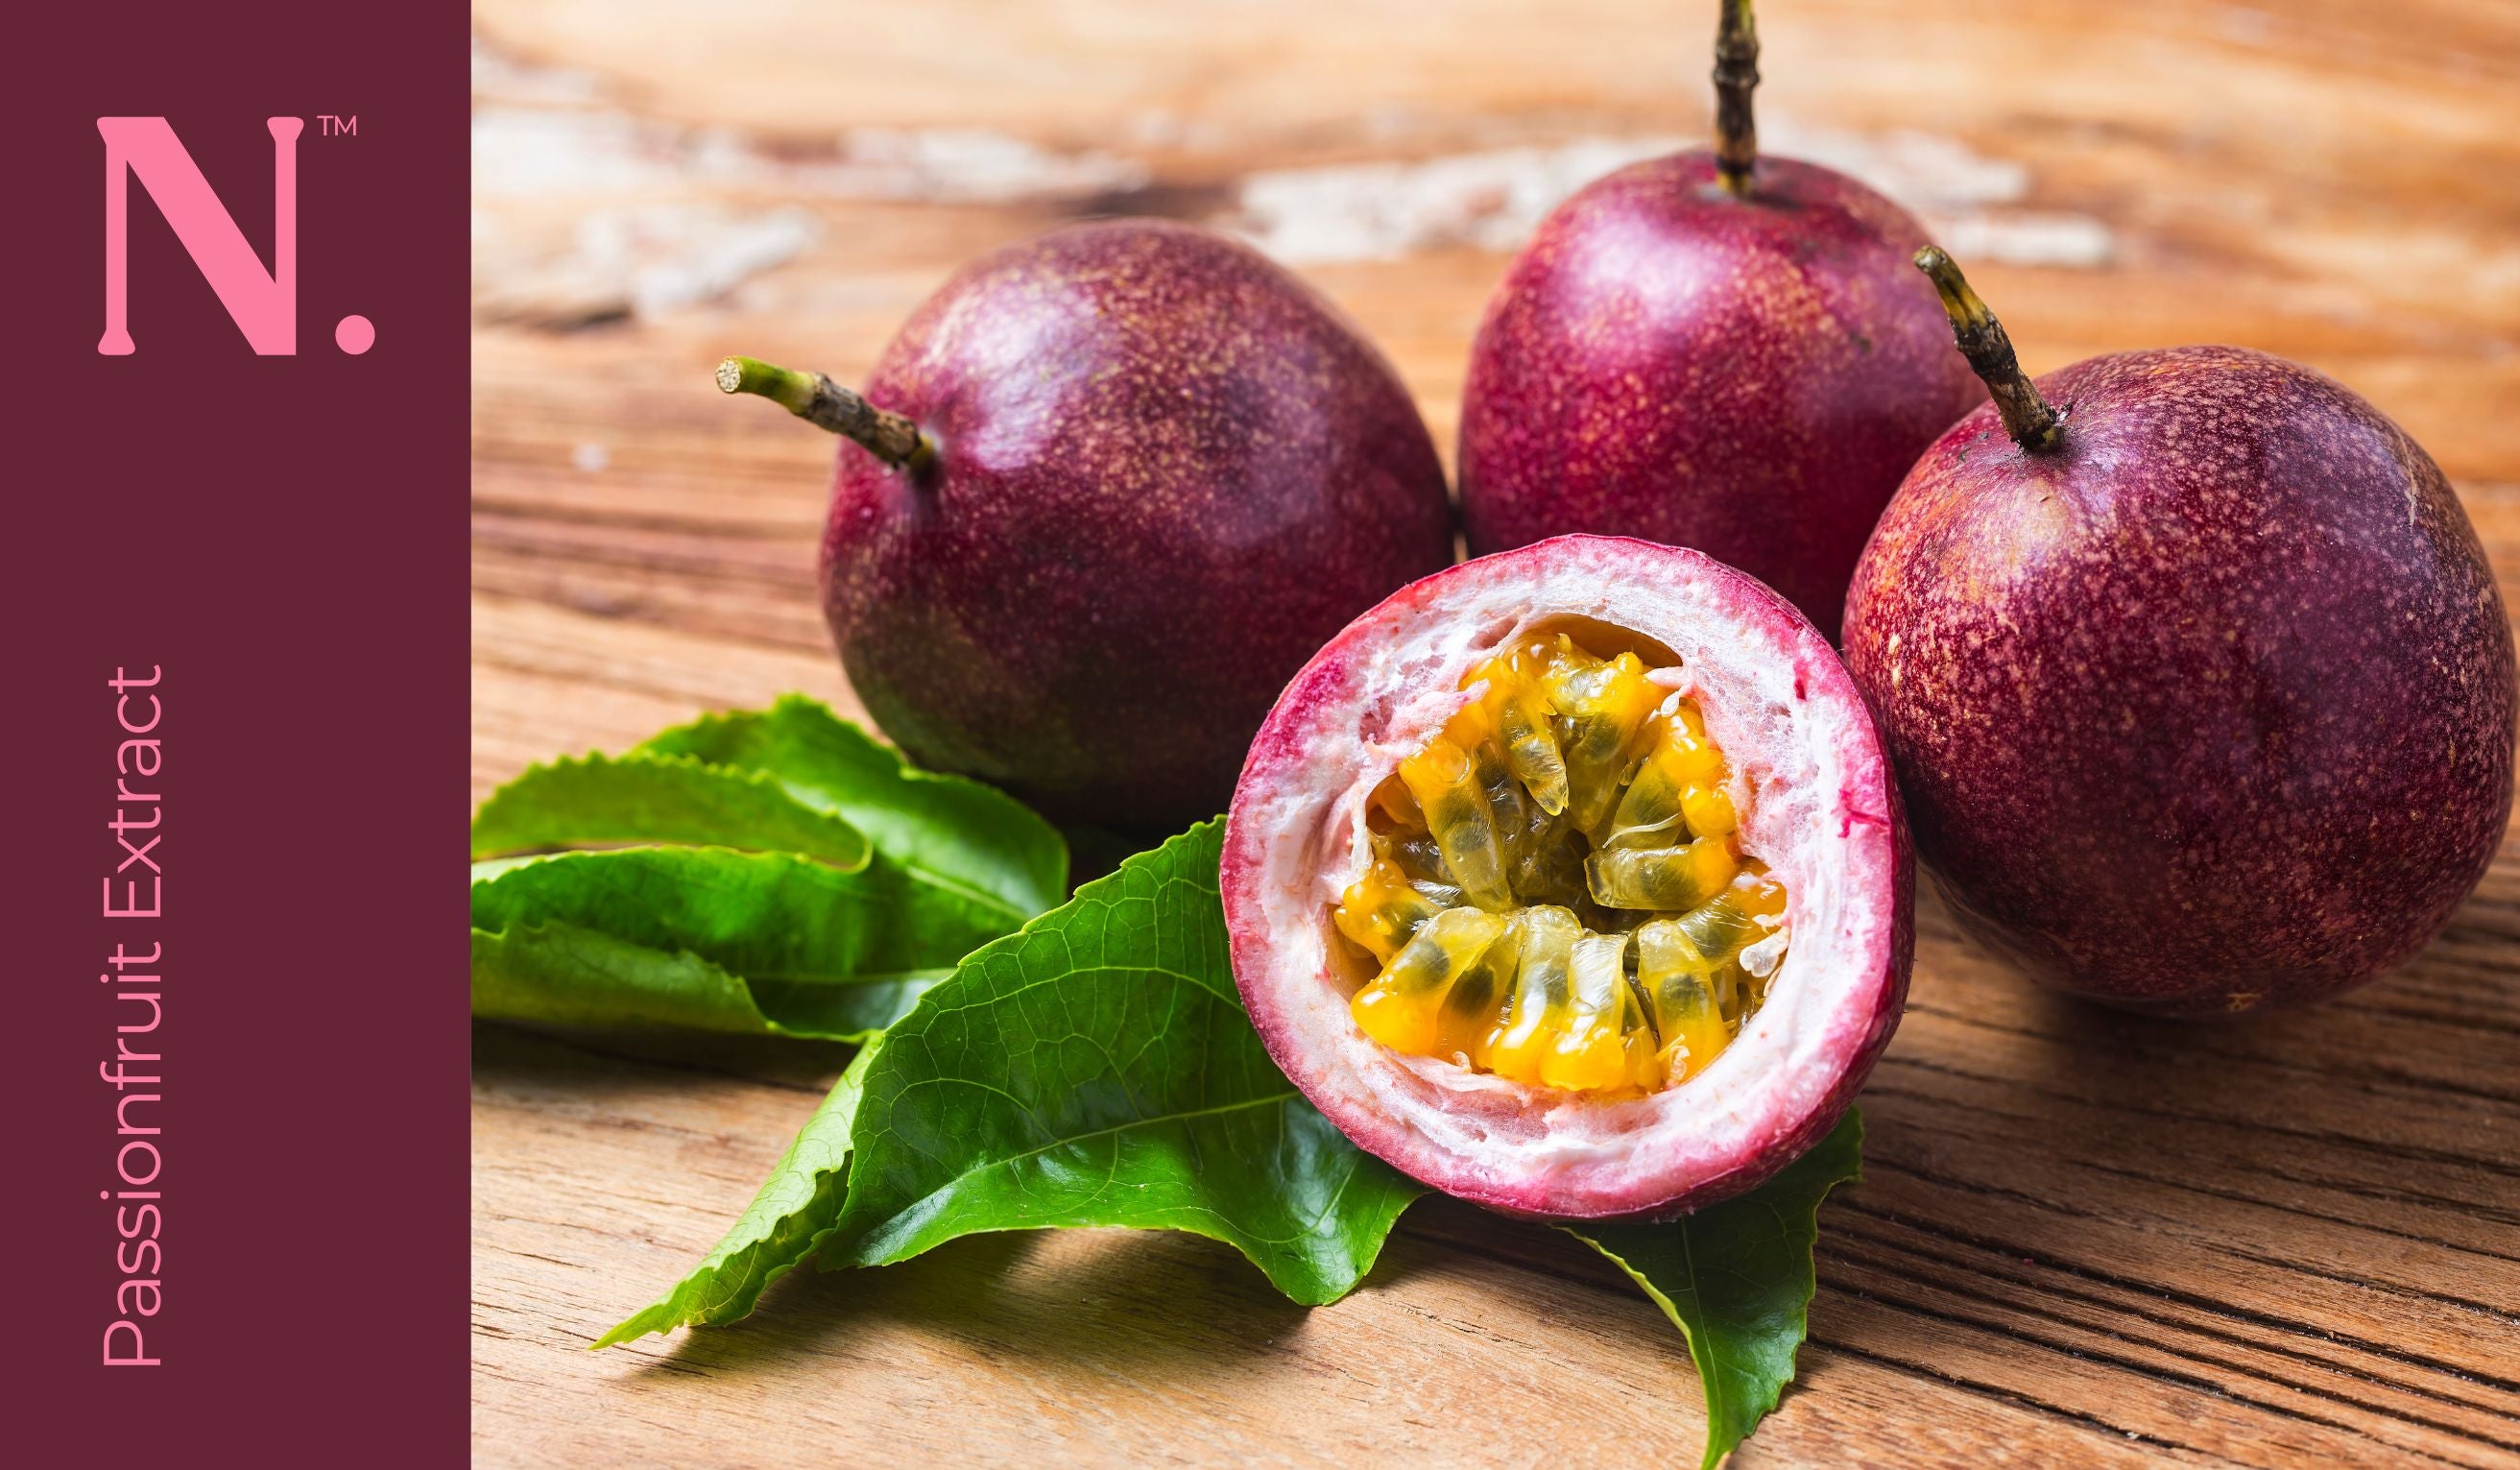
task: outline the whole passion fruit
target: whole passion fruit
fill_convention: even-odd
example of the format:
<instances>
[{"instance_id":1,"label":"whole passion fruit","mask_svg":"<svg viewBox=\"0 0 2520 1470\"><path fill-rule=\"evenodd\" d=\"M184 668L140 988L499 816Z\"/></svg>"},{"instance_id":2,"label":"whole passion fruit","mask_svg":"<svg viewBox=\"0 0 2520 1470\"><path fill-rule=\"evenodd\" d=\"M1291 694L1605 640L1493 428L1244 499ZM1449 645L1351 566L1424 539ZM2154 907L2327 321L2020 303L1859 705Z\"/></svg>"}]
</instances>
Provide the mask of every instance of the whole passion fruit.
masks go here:
<instances>
[{"instance_id":1,"label":"whole passion fruit","mask_svg":"<svg viewBox=\"0 0 2520 1470\"><path fill-rule=\"evenodd\" d=\"M988 779L1061 820L1170 830L1216 813L1271 699L1309 653L1375 600L1453 560L1452 515L1440 461L1413 400L1386 360L1328 301L1251 249L1191 225L1124 218L1068 226L1004 249L966 267L917 310L878 360L860 396L823 377L735 357L720 366L723 390L764 395L842 436L821 560L824 609L851 685L886 735L922 765Z\"/></svg>"},{"instance_id":2,"label":"whole passion fruit","mask_svg":"<svg viewBox=\"0 0 2520 1470\"><path fill-rule=\"evenodd\" d=\"M1757 50L1747 0L1726 0L1718 42L1716 146L1633 164L1586 187L1547 216L1497 291L1478 331L1463 390L1459 445L1460 499L1468 550L1479 555L1572 531L1615 533L1696 547L1768 582L1828 633L1836 632L1848 578L1873 523L1915 456L1955 420L1984 401L1984 391L1949 349L1940 312L1907 263L1925 232L1904 209L1852 178L1815 164L1756 154L1750 100Z\"/></svg>"},{"instance_id":3,"label":"whole passion fruit","mask_svg":"<svg viewBox=\"0 0 2520 1470\"><path fill-rule=\"evenodd\" d=\"M1917 258L1941 288L1963 350L1986 377L1996 402L1955 425L1917 463L1886 512L1856 574L1847 613L1845 654L1895 753L1923 857L1964 927L2038 979L2126 1008L2188 1015L2316 999L2364 983L2425 944L2486 871L2511 810L2515 690L2510 626L2474 530L2432 458L2386 416L2341 385L2294 363L2236 347L2201 346L2099 356L2031 383L1997 322L1940 251Z\"/></svg>"},{"instance_id":4,"label":"whole passion fruit","mask_svg":"<svg viewBox=\"0 0 2520 1470\"><path fill-rule=\"evenodd\" d=\"M1835 1124L1897 1025L1912 958L1911 871L1892 773L1868 713L1827 640L1767 586L1697 552L1623 538L1568 535L1466 563L1411 584L1348 626L1289 683L1250 751L1231 812L1221 874L1235 973L1248 1011L1278 1066L1354 1141L1436 1189L1509 1213L1558 1218L1676 1214L1756 1185Z\"/></svg>"}]
</instances>

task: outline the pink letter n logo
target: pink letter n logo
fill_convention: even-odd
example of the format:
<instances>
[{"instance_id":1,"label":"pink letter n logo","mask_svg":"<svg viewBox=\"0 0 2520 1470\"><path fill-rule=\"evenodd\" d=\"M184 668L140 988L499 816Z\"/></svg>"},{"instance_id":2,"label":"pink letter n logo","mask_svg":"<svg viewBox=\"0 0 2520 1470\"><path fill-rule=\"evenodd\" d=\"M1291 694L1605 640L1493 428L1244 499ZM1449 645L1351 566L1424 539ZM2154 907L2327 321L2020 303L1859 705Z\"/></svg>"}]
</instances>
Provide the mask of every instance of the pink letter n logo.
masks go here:
<instances>
[{"instance_id":1,"label":"pink letter n logo","mask_svg":"<svg viewBox=\"0 0 2520 1470\"><path fill-rule=\"evenodd\" d=\"M258 355L295 354L296 187L294 146L303 124L297 117L271 117L266 123L274 144L274 270L266 275L255 253L163 116L97 118L106 149L106 329L97 348L102 355L127 355L135 350L128 329L128 172L148 192L238 328Z\"/></svg>"}]
</instances>

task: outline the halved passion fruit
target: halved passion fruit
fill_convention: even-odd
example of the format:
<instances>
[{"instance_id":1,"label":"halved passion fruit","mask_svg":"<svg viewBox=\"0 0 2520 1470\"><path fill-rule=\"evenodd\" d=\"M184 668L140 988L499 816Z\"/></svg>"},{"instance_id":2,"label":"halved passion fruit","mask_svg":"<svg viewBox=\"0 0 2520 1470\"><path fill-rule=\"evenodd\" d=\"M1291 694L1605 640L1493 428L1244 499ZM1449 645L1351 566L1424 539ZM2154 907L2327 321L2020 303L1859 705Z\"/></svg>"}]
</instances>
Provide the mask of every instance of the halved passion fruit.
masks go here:
<instances>
[{"instance_id":1,"label":"halved passion fruit","mask_svg":"<svg viewBox=\"0 0 2520 1470\"><path fill-rule=\"evenodd\" d=\"M1678 1213L1756 1185L1832 1127L1896 1026L1912 953L1910 859L1890 769L1866 708L1826 639L1765 585L1696 552L1620 538L1569 535L1467 563L1417 581L1354 622L1295 676L1254 743L1232 806L1222 875L1234 968L1250 1015L1280 1067L1351 1139L1435 1188L1506 1211L1554 1218Z\"/></svg>"}]
</instances>

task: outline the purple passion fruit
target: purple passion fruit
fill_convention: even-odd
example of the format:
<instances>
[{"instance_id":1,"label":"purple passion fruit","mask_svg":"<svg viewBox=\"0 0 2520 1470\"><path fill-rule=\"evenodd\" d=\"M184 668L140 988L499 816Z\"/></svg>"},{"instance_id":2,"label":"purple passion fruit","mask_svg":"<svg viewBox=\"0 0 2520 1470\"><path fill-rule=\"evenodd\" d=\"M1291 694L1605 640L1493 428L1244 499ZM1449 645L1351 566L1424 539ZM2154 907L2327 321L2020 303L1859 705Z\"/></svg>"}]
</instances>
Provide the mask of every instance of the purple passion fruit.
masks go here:
<instances>
[{"instance_id":1,"label":"purple passion fruit","mask_svg":"<svg viewBox=\"0 0 2520 1470\"><path fill-rule=\"evenodd\" d=\"M2199 346L2100 356L2030 382L1996 321L1940 251L1918 259L1940 285L1964 352L1986 375L1996 402L1956 425L1918 461L1881 521L1852 584L1845 653L1894 753L1921 854L1965 928L2042 981L2126 1008L2191 1015L2316 999L2361 985L2424 945L2482 876L2512 805L2514 643L2495 580L2466 516L2432 459L2391 420L2341 385L2291 362L2235 347Z\"/></svg>"},{"instance_id":2,"label":"purple passion fruit","mask_svg":"<svg viewBox=\"0 0 2520 1470\"><path fill-rule=\"evenodd\" d=\"M1470 357L1460 438L1461 503L1473 556L1573 531L1613 533L1694 547L1765 580L1833 635L1849 575L1878 514L1918 453L1985 394L1952 351L1932 295L1908 267L1925 233L1903 209L1850 178L1819 166L1755 155L1748 105L1756 52L1744 2L1730 0L1718 48L1718 146L1632 165L1580 191L1545 219L1491 301Z\"/></svg>"},{"instance_id":3,"label":"purple passion fruit","mask_svg":"<svg viewBox=\"0 0 2520 1470\"><path fill-rule=\"evenodd\" d=\"M1349 1138L1437 1189L1510 1213L1559 1218L1675 1214L1756 1185L1833 1126L1895 1028L1909 976L1911 877L1890 767L1858 693L1827 642L1776 592L1697 552L1621 538L1566 536L1452 568L1405 588L1341 632L1291 682L1254 743L1229 816L1222 886L1238 985L1278 1065Z\"/></svg>"},{"instance_id":4,"label":"purple passion fruit","mask_svg":"<svg viewBox=\"0 0 2520 1470\"><path fill-rule=\"evenodd\" d=\"M1222 809L1247 743L1287 675L1352 617L1400 585L1452 561L1452 524L1442 468L1416 406L1385 360L1328 303L1254 251L1191 226L1120 219L1058 229L967 266L915 313L876 365L862 398L821 377L730 358L720 386L763 394L844 436L820 565L825 610L851 685L884 733L921 764L991 780L1058 818L1166 831Z\"/></svg>"}]
</instances>

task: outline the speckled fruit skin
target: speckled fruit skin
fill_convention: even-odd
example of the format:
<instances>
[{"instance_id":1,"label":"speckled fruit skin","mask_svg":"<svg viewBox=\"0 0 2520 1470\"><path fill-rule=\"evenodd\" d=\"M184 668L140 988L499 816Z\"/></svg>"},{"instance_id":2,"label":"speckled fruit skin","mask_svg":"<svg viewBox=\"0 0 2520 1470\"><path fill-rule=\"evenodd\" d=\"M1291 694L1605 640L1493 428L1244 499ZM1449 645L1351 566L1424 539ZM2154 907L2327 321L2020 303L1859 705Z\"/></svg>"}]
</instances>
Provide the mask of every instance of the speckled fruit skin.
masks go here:
<instances>
[{"instance_id":1,"label":"speckled fruit skin","mask_svg":"<svg viewBox=\"0 0 2520 1470\"><path fill-rule=\"evenodd\" d=\"M1238 989L1273 1060L1318 1109L1358 1145L1430 1186L1502 1213L1548 1219L1670 1217L1753 1188L1816 1144L1842 1117L1899 1024L1912 958L1912 865L1890 760L1860 694L1828 641L1774 590L1697 552L1626 538L1572 535L1471 561L1413 583L1350 624L1295 675L1252 745L1228 820L1219 881ZM1732 762L1744 850L1767 861L1787 887L1792 944L1762 1007L1710 1068L1678 1088L1622 1101L1578 1097L1387 1050L1354 1025L1328 906L1370 856L1363 831L1368 796L1406 752L1422 748L1463 701L1461 676L1534 621L1573 616L1651 637L1679 657L1687 692Z\"/></svg>"},{"instance_id":2,"label":"speckled fruit skin","mask_svg":"<svg viewBox=\"0 0 2520 1470\"><path fill-rule=\"evenodd\" d=\"M1460 440L1461 501L1473 556L1569 532L1616 533L1700 549L1770 583L1823 630L1836 630L1848 576L1878 514L1920 450L1987 394L1956 353L1934 292L1910 263L1925 234L1901 207L1831 169L1763 157L1747 201L1722 191L1711 153L1697 150L1637 164L1589 185L1547 217L1490 303L1470 359Z\"/></svg>"},{"instance_id":3,"label":"speckled fruit skin","mask_svg":"<svg viewBox=\"0 0 2520 1470\"><path fill-rule=\"evenodd\" d=\"M2061 451L2029 456L2006 437L1991 406L1953 427L1919 461L1886 513L1854 577L1845 653L1891 744L1922 855L1966 928L2042 980L2127 1008L2190 1015L2318 999L2364 983L2426 943L2483 874L2510 815L2515 697L2512 635L2473 528L2431 458L2394 423L2341 385L2282 359L2226 346L2097 357L2039 380L2064 420Z\"/></svg>"},{"instance_id":4,"label":"speckled fruit skin","mask_svg":"<svg viewBox=\"0 0 2520 1470\"><path fill-rule=\"evenodd\" d=\"M820 564L825 610L853 688L883 731L920 763L999 783L1056 817L1130 829L1173 829L1223 809L1246 746L1287 676L1347 620L1395 588L1452 561L1452 523L1441 465L1414 403L1384 359L1326 301L1250 249L1186 225L1123 219L1061 228L971 263L920 308L883 354L863 390L870 402L915 419L939 448L926 476L899 472L844 441Z\"/></svg>"}]
</instances>

